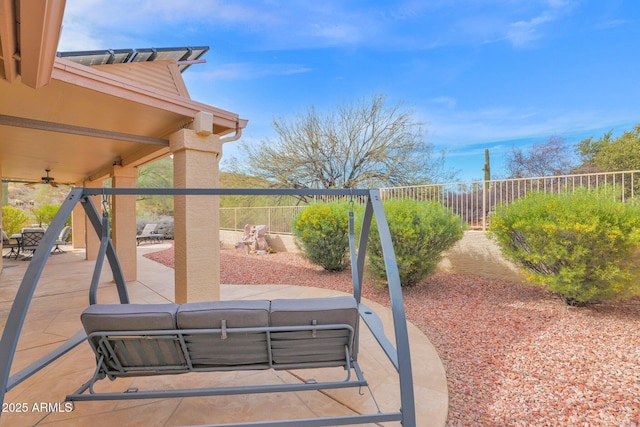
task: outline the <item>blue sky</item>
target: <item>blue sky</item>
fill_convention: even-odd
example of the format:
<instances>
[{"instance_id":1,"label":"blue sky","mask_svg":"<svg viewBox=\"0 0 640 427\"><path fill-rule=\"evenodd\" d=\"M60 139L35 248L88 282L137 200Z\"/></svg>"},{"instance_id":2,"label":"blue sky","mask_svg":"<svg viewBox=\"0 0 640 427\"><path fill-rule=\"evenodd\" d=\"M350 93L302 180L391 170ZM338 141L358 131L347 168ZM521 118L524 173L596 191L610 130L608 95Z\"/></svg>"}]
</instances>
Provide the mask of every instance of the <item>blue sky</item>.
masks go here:
<instances>
[{"instance_id":1,"label":"blue sky","mask_svg":"<svg viewBox=\"0 0 640 427\"><path fill-rule=\"evenodd\" d=\"M274 117L290 117L312 105L323 110L348 101L383 92L392 103L401 102L425 125L427 139L437 148L446 148L448 165L460 171L459 180L481 179L485 148L490 149L493 175L504 176L503 157L510 150L560 135L571 145L589 136L599 137L611 129L616 135L640 122L640 2L636 0L438 0L374 1L230 0L67 0L59 51L210 45L205 64L194 65L183 74L193 99L238 113L250 122L241 140L251 144L273 137L272 121ZM239 156L238 143L225 144L224 157Z\"/></svg>"}]
</instances>

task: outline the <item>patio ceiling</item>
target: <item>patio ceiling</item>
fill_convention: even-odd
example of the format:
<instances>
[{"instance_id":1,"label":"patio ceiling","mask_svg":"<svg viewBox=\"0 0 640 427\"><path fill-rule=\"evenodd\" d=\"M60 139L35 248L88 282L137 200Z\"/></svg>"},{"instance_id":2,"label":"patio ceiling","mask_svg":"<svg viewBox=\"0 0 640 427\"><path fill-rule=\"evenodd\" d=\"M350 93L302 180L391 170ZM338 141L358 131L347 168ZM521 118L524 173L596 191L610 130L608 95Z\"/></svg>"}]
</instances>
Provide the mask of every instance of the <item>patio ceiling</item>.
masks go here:
<instances>
[{"instance_id":1,"label":"patio ceiling","mask_svg":"<svg viewBox=\"0 0 640 427\"><path fill-rule=\"evenodd\" d=\"M126 72L111 73L103 67L117 67L117 64L91 67L56 57L57 37L59 33L64 0L0 0L0 137L0 157L3 180L39 181L48 167L58 183L79 183L107 178L112 165L137 166L169 154L168 143L169 135L189 125L200 111L210 113L215 117L212 132L220 135L239 134L247 122L233 113L191 100L184 89L172 93L156 86L146 85L138 77L153 65L146 63L135 64L137 79L127 78ZM184 85L177 65L167 61L168 73L178 86ZM55 43L27 41L45 39L55 33ZM29 14L19 14L24 9L29 8Z\"/></svg>"}]
</instances>

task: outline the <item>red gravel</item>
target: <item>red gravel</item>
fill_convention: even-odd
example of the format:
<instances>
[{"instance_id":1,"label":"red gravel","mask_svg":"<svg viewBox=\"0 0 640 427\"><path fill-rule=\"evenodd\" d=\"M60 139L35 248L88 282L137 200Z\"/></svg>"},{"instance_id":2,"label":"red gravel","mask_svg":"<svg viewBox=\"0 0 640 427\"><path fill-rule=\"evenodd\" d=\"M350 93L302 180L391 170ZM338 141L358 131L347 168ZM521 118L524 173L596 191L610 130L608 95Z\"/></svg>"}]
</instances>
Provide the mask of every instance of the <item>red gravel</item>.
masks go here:
<instances>
[{"instance_id":1,"label":"red gravel","mask_svg":"<svg viewBox=\"0 0 640 427\"><path fill-rule=\"evenodd\" d=\"M538 288L512 282L461 275L437 273L416 286L404 290L407 318L425 333L437 349L446 369L450 396L448 424L454 426L481 425L540 426L640 426L640 299L595 305L583 308L567 307L557 298ZM221 254L221 282L231 284L289 284L330 288L350 292L350 272L329 273L309 263L297 254L279 253L262 256L250 255L234 249L222 249ZM366 280L363 293L366 298L388 305L386 292L374 289ZM173 266L173 248L146 256L166 265Z\"/></svg>"}]
</instances>

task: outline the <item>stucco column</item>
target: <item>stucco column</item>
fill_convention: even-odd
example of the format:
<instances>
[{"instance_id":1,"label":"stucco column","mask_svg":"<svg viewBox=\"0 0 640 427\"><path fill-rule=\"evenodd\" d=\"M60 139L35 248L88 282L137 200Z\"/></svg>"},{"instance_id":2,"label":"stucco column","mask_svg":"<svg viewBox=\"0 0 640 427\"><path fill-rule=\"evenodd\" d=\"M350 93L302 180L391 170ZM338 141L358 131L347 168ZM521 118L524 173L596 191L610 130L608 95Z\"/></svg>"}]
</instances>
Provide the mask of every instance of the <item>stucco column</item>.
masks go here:
<instances>
[{"instance_id":1,"label":"stucco column","mask_svg":"<svg viewBox=\"0 0 640 427\"><path fill-rule=\"evenodd\" d=\"M220 300L219 196L176 196L174 203L175 273L175 302L179 303L214 300ZM170 148L173 154L174 174L174 188L214 188L219 186L219 161L222 150L222 143L217 135L201 133L188 129L183 129L170 136Z\"/></svg>"},{"instance_id":2,"label":"stucco column","mask_svg":"<svg viewBox=\"0 0 640 427\"><path fill-rule=\"evenodd\" d=\"M86 215L84 209L80 203L77 203L72 212L72 220L71 224L72 228L72 247L75 249L81 249L86 247Z\"/></svg>"},{"instance_id":3,"label":"stucco column","mask_svg":"<svg viewBox=\"0 0 640 427\"><path fill-rule=\"evenodd\" d=\"M0 201L4 201L4 199L6 195L4 193L5 189L5 185L0 182ZM4 257L0 256L0 273L3 269L3 258ZM2 213L1 206L0 207L0 228L2 228ZM1 238L0 240L0 253L4 252L2 251L3 248ZM2 177L2 162L0 162L0 177ZM0 203L0 205L4 205L4 203ZM9 233L7 233L7 234L9 238Z\"/></svg>"},{"instance_id":4,"label":"stucco column","mask_svg":"<svg viewBox=\"0 0 640 427\"><path fill-rule=\"evenodd\" d=\"M125 281L133 281L137 279L137 262L136 235L136 196L132 195L118 195L113 197L112 208L112 221L111 226L112 238L122 269ZM138 174L137 168L129 167L127 168L115 165L111 173L113 188L135 188Z\"/></svg>"}]
</instances>

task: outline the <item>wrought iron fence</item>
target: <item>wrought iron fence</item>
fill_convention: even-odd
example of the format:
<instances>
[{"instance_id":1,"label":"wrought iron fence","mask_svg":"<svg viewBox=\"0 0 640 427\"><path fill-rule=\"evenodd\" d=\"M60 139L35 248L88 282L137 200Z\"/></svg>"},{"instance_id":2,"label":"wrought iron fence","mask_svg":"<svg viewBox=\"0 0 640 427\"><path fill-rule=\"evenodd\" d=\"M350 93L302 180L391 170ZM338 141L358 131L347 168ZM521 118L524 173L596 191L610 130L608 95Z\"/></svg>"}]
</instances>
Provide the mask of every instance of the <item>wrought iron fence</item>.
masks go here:
<instances>
[{"instance_id":1,"label":"wrought iron fence","mask_svg":"<svg viewBox=\"0 0 640 427\"><path fill-rule=\"evenodd\" d=\"M229 207L220 209L220 229L243 231L245 224L258 225L268 225L270 233L281 234L291 234L291 224L293 219L305 206L299 206L252 207Z\"/></svg>"},{"instance_id":2,"label":"wrought iron fence","mask_svg":"<svg viewBox=\"0 0 640 427\"><path fill-rule=\"evenodd\" d=\"M599 189L622 201L636 200L640 193L640 170L631 171L539 177L533 178L508 179L416 186L382 188L381 193L383 198L411 198L419 200L432 200L441 203L454 213L458 215L474 229L486 230L489 215L498 204L508 204L531 192L561 193L566 191L573 192L578 188Z\"/></svg>"},{"instance_id":3,"label":"wrought iron fence","mask_svg":"<svg viewBox=\"0 0 640 427\"><path fill-rule=\"evenodd\" d=\"M438 202L449 208L455 214L459 215L473 229L486 230L489 216L497 204L508 204L531 192L537 191L557 193L567 191L574 191L578 188L599 189L622 201L640 200L640 170L630 171L512 179L507 179L414 186L381 188L382 199L397 198L409 198L419 200L430 200ZM242 230L245 224L267 224L271 233L291 234L291 221L306 205L298 206L221 208L220 224L222 229ZM353 199L341 196L345 200Z\"/></svg>"}]
</instances>

